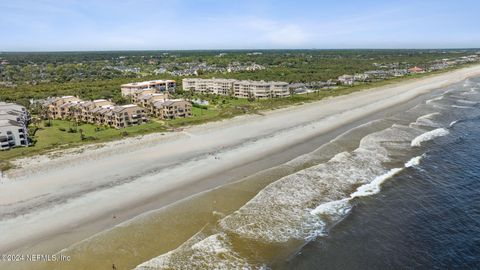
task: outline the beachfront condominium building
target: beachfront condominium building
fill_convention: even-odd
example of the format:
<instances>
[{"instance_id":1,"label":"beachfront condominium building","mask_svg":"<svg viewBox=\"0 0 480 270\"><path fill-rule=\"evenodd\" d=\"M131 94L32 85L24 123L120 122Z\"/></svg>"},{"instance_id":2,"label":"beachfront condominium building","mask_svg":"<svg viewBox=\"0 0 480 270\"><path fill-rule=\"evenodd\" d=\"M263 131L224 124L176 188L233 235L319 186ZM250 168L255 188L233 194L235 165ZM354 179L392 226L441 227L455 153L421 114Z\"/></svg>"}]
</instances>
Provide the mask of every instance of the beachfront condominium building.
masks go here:
<instances>
[{"instance_id":1,"label":"beachfront condominium building","mask_svg":"<svg viewBox=\"0 0 480 270\"><path fill-rule=\"evenodd\" d=\"M184 118L192 116L192 104L186 100L180 99L173 99L169 100L159 100L151 103L148 107L151 114L161 119L166 119L164 120L179 118Z\"/></svg>"},{"instance_id":2,"label":"beachfront condominium building","mask_svg":"<svg viewBox=\"0 0 480 270\"><path fill-rule=\"evenodd\" d=\"M108 125L117 129L135 125L139 125L147 122L148 120L145 113L145 109L136 105L130 104L129 105L115 106L111 111L106 114L107 121L107 125Z\"/></svg>"},{"instance_id":3,"label":"beachfront condominium building","mask_svg":"<svg viewBox=\"0 0 480 270\"><path fill-rule=\"evenodd\" d=\"M122 128L134 125L138 125L148 121L146 114L145 109L139 106L132 104L120 106L115 106L110 100L101 99L90 101L84 101L72 96L64 96L62 97L57 97L49 98L44 102L45 114L44 116L49 119L54 119L75 120L73 121L109 126L115 128Z\"/></svg>"},{"instance_id":4,"label":"beachfront condominium building","mask_svg":"<svg viewBox=\"0 0 480 270\"><path fill-rule=\"evenodd\" d=\"M191 109L192 106L190 102L182 99L170 99L170 94L166 91L159 93L157 89L151 88L147 88L143 89L137 89L132 92L128 92L132 102L140 106L145 109L148 114L165 120L169 119L173 119L181 117L188 117L192 116Z\"/></svg>"},{"instance_id":5,"label":"beachfront condominium building","mask_svg":"<svg viewBox=\"0 0 480 270\"><path fill-rule=\"evenodd\" d=\"M91 101L81 101L77 103L73 103L69 105L69 114L68 118L75 121L79 122L92 123L96 123L92 111L97 108L103 108L110 107L114 105L111 101L103 99L99 99Z\"/></svg>"},{"instance_id":6,"label":"beachfront condominium building","mask_svg":"<svg viewBox=\"0 0 480 270\"><path fill-rule=\"evenodd\" d=\"M13 147L22 146L28 146L28 133L27 126L30 119L28 112L25 107L17 104L11 103L0 102L0 150L5 150L9 149Z\"/></svg>"},{"instance_id":7,"label":"beachfront condominium building","mask_svg":"<svg viewBox=\"0 0 480 270\"><path fill-rule=\"evenodd\" d=\"M211 79L191 78L187 78L182 80L182 87L184 91L191 91L204 94L208 93L222 95L233 95L233 83L237 80L231 79L214 79L216 78Z\"/></svg>"},{"instance_id":8,"label":"beachfront condominium building","mask_svg":"<svg viewBox=\"0 0 480 270\"><path fill-rule=\"evenodd\" d=\"M110 103L105 102L104 104L98 104L98 106L91 105L87 111L87 122L92 124L112 127L117 129L142 124L148 121L144 108L132 104L119 106L114 105ZM90 101L93 103L94 101Z\"/></svg>"},{"instance_id":9,"label":"beachfront condominium building","mask_svg":"<svg viewBox=\"0 0 480 270\"><path fill-rule=\"evenodd\" d=\"M169 94L167 93L151 93L147 94L143 94L139 96L136 100L136 104L142 107L147 108L149 107L149 105L157 101L164 101L169 99Z\"/></svg>"},{"instance_id":10,"label":"beachfront condominium building","mask_svg":"<svg viewBox=\"0 0 480 270\"><path fill-rule=\"evenodd\" d=\"M142 90L149 89L153 90L153 92L163 92L167 91L170 92L174 92L176 87L176 82L173 80L156 80L152 81L136 82L121 85L121 92L122 96L127 96L134 97L140 95L142 92Z\"/></svg>"},{"instance_id":11,"label":"beachfront condominium building","mask_svg":"<svg viewBox=\"0 0 480 270\"><path fill-rule=\"evenodd\" d=\"M76 104L82 101L78 98L73 96L64 96L60 97L52 97L45 100L43 104L45 109L43 117L50 119L64 119L70 117L70 112L69 108L72 104Z\"/></svg>"},{"instance_id":12,"label":"beachfront condominium building","mask_svg":"<svg viewBox=\"0 0 480 270\"><path fill-rule=\"evenodd\" d=\"M241 98L249 98L249 97L262 99L269 98L284 97L289 96L289 92L288 83L284 82L249 81L249 80L219 79L209 79L190 78L182 80L183 90L186 91L192 91L198 93L209 93L223 95L232 95Z\"/></svg>"},{"instance_id":13,"label":"beachfront condominium building","mask_svg":"<svg viewBox=\"0 0 480 270\"><path fill-rule=\"evenodd\" d=\"M244 98L255 98L262 99L271 98L286 97L290 95L288 83L284 82L264 81L249 81L245 80L243 81L237 81L233 83L234 95L235 97Z\"/></svg>"}]
</instances>

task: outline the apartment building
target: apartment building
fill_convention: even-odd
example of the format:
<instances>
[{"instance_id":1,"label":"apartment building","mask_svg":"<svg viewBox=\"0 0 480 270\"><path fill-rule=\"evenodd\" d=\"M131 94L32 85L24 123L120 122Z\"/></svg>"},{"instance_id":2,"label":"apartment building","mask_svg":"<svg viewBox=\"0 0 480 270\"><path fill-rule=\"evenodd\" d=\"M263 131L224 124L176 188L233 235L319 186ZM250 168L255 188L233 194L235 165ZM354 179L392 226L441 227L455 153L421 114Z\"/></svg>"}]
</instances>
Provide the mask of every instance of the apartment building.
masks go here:
<instances>
[{"instance_id":1,"label":"apartment building","mask_svg":"<svg viewBox=\"0 0 480 270\"><path fill-rule=\"evenodd\" d=\"M110 111L104 114L104 117L108 125L117 129L135 125L139 125L147 122L148 120L145 113L145 109L136 105L130 104L129 105L117 106L113 107Z\"/></svg>"},{"instance_id":2,"label":"apartment building","mask_svg":"<svg viewBox=\"0 0 480 270\"><path fill-rule=\"evenodd\" d=\"M269 98L284 97L289 96L288 83L284 82L277 82L255 81L227 79L209 79L189 78L182 81L183 89L185 91L191 91L204 94L209 93L221 95L234 95L235 97L244 98L252 97L262 99Z\"/></svg>"},{"instance_id":3,"label":"apartment building","mask_svg":"<svg viewBox=\"0 0 480 270\"><path fill-rule=\"evenodd\" d=\"M11 115L15 116L14 121L20 122L26 124L30 121L30 116L26 108L23 106L13 103L0 102L0 115Z\"/></svg>"},{"instance_id":4,"label":"apartment building","mask_svg":"<svg viewBox=\"0 0 480 270\"><path fill-rule=\"evenodd\" d=\"M153 81L135 82L121 85L121 90L122 96L132 96L139 95L139 93L143 90L147 89L151 89L155 92L163 92L167 91L170 92L174 92L176 87L176 82L173 80L155 80Z\"/></svg>"},{"instance_id":5,"label":"apartment building","mask_svg":"<svg viewBox=\"0 0 480 270\"><path fill-rule=\"evenodd\" d=\"M111 101L103 99L97 99L99 100L87 101L81 101L77 103L70 104L69 109L70 114L68 118L75 121L80 122L92 123L96 123L92 111L97 108L103 108L110 107L114 105Z\"/></svg>"},{"instance_id":6,"label":"apartment building","mask_svg":"<svg viewBox=\"0 0 480 270\"><path fill-rule=\"evenodd\" d=\"M259 99L274 98L288 97L290 95L288 83L284 82L264 81L251 81L246 80L242 81L237 81L233 83L234 95L236 97L243 98L247 98L251 97Z\"/></svg>"},{"instance_id":7,"label":"apartment building","mask_svg":"<svg viewBox=\"0 0 480 270\"><path fill-rule=\"evenodd\" d=\"M27 128L30 117L26 108L20 105L11 103L0 102L0 150L7 150L13 147L22 146L28 146L28 130Z\"/></svg>"},{"instance_id":8,"label":"apartment building","mask_svg":"<svg viewBox=\"0 0 480 270\"><path fill-rule=\"evenodd\" d=\"M63 96L65 97L51 98L47 99L44 104L47 118L54 119L65 119L94 124L99 125L104 125L116 128L122 128L134 125L138 125L148 121L146 114L145 109L139 106L132 104L120 106L116 106L111 102L105 99L101 99L90 101L84 101L72 96Z\"/></svg>"},{"instance_id":9,"label":"apartment building","mask_svg":"<svg viewBox=\"0 0 480 270\"><path fill-rule=\"evenodd\" d=\"M186 100L178 99L168 100L156 101L150 104L149 109L151 114L161 119L166 119L164 120L179 118L184 118L192 116L192 104Z\"/></svg>"},{"instance_id":10,"label":"apartment building","mask_svg":"<svg viewBox=\"0 0 480 270\"><path fill-rule=\"evenodd\" d=\"M73 104L77 104L81 102L79 98L72 96L64 96L60 97L54 97L46 99L43 104L45 109L44 113L44 117L51 119L65 119L70 117L70 108Z\"/></svg>"},{"instance_id":11,"label":"apartment building","mask_svg":"<svg viewBox=\"0 0 480 270\"><path fill-rule=\"evenodd\" d=\"M145 94L138 97L137 102L136 104L146 109L147 113L151 115L152 115L156 114L152 110L152 104L158 101L165 101L169 99L169 95L166 93L156 93L152 94Z\"/></svg>"},{"instance_id":12,"label":"apartment building","mask_svg":"<svg viewBox=\"0 0 480 270\"><path fill-rule=\"evenodd\" d=\"M132 102L133 103L144 108L145 112L161 119L174 119L180 117L189 117L192 115L191 110L191 103L182 99L170 99L170 94L166 91L160 91L156 88L142 88L145 86L135 88L131 87L126 88L123 84L122 94L130 97Z\"/></svg>"},{"instance_id":13,"label":"apartment building","mask_svg":"<svg viewBox=\"0 0 480 270\"><path fill-rule=\"evenodd\" d=\"M136 104L145 108L147 108L149 105L150 104L156 101L169 99L169 94L167 93L152 93L150 94L143 94L139 96L136 100Z\"/></svg>"},{"instance_id":14,"label":"apartment building","mask_svg":"<svg viewBox=\"0 0 480 270\"><path fill-rule=\"evenodd\" d=\"M191 91L200 93L204 94L211 93L211 94L226 95L233 94L233 85L236 80L232 79L217 79L213 78L211 79L191 78L187 78L182 80L182 87L184 91Z\"/></svg>"}]
</instances>

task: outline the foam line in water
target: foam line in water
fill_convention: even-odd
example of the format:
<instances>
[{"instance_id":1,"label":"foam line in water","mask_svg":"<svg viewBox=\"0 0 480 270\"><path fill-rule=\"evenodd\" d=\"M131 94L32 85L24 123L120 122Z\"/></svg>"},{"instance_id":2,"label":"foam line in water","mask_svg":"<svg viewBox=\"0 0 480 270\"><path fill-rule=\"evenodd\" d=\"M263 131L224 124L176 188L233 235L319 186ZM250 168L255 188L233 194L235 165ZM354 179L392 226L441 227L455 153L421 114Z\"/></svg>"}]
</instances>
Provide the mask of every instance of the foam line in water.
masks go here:
<instances>
[{"instance_id":1,"label":"foam line in water","mask_svg":"<svg viewBox=\"0 0 480 270\"><path fill-rule=\"evenodd\" d=\"M440 124L433 121L432 118L442 115L440 114L442 113L436 112L428 114L419 117L414 124L416 125L420 125L434 127L439 127Z\"/></svg>"},{"instance_id":2,"label":"foam line in water","mask_svg":"<svg viewBox=\"0 0 480 270\"><path fill-rule=\"evenodd\" d=\"M351 209L350 200L360 197L370 196L376 194L380 192L381 185L387 180L394 176L398 173L404 169L402 168L394 168L383 174L377 177L369 183L361 186L353 193L351 194L349 198L324 203L309 212L313 215L326 214L331 216L333 215L342 216L347 214ZM421 155L412 158L405 163L405 168L407 168L419 165L421 160L425 155Z\"/></svg>"},{"instance_id":3,"label":"foam line in water","mask_svg":"<svg viewBox=\"0 0 480 270\"><path fill-rule=\"evenodd\" d=\"M456 105L452 105L450 106L454 108L467 109L472 109L475 107L467 106Z\"/></svg>"},{"instance_id":4,"label":"foam line in water","mask_svg":"<svg viewBox=\"0 0 480 270\"><path fill-rule=\"evenodd\" d=\"M392 177L402 170L404 168L394 168L385 173L385 174L378 176L373 180L369 183L361 186L353 193L350 196L351 199L358 197L363 197L372 195L377 193L380 192L380 188L383 183L384 182L388 179Z\"/></svg>"},{"instance_id":5,"label":"foam line in water","mask_svg":"<svg viewBox=\"0 0 480 270\"><path fill-rule=\"evenodd\" d=\"M460 99L456 101L460 103L474 105L478 103L473 101Z\"/></svg>"},{"instance_id":6,"label":"foam line in water","mask_svg":"<svg viewBox=\"0 0 480 270\"><path fill-rule=\"evenodd\" d=\"M420 155L422 156L418 156L411 159L405 163L405 167L407 168L419 165L421 160L424 156L425 155Z\"/></svg>"},{"instance_id":7,"label":"foam line in water","mask_svg":"<svg viewBox=\"0 0 480 270\"><path fill-rule=\"evenodd\" d=\"M413 147L417 147L421 146L422 143L433 139L439 137L445 136L449 134L448 130L447 130L444 128L439 128L422 134L418 136L412 140L411 145Z\"/></svg>"},{"instance_id":8,"label":"foam line in water","mask_svg":"<svg viewBox=\"0 0 480 270\"><path fill-rule=\"evenodd\" d=\"M440 96L435 98L427 100L426 103L426 104L430 104L432 102L437 101L443 99L444 96Z\"/></svg>"},{"instance_id":9,"label":"foam line in water","mask_svg":"<svg viewBox=\"0 0 480 270\"><path fill-rule=\"evenodd\" d=\"M458 120L454 120L456 121L452 121L449 125L449 127L453 127L455 125L460 121Z\"/></svg>"},{"instance_id":10,"label":"foam line in water","mask_svg":"<svg viewBox=\"0 0 480 270\"><path fill-rule=\"evenodd\" d=\"M322 214L331 216L332 215L343 215L347 214L350 210L351 209L351 205L349 203L349 199L340 199L342 200L333 201L322 204L309 212L313 215L317 215Z\"/></svg>"}]
</instances>

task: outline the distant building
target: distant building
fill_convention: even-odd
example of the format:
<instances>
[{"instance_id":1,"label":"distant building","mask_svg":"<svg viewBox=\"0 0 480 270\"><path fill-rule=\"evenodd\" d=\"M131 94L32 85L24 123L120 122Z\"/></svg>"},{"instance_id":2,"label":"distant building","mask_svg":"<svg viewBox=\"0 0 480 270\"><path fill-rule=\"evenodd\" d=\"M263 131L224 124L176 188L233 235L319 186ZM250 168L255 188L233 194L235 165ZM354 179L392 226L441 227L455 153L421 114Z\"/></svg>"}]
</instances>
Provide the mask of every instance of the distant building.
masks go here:
<instances>
[{"instance_id":1,"label":"distant building","mask_svg":"<svg viewBox=\"0 0 480 270\"><path fill-rule=\"evenodd\" d=\"M410 68L409 67L408 72L411 73L423 73L424 71L425 70L419 67L415 66L416 67Z\"/></svg>"},{"instance_id":2,"label":"distant building","mask_svg":"<svg viewBox=\"0 0 480 270\"><path fill-rule=\"evenodd\" d=\"M192 78L187 78L182 80L182 87L184 91L191 91L204 94L211 93L211 94L226 95L233 94L233 83L237 80L231 79L216 79L214 78L210 79Z\"/></svg>"},{"instance_id":3,"label":"distant building","mask_svg":"<svg viewBox=\"0 0 480 270\"><path fill-rule=\"evenodd\" d=\"M398 77L404 76L408 74L408 70L406 69L392 69L394 70L390 70L389 72L391 76Z\"/></svg>"},{"instance_id":4,"label":"distant building","mask_svg":"<svg viewBox=\"0 0 480 270\"><path fill-rule=\"evenodd\" d=\"M134 95L143 90L148 89L152 89L157 92L161 92L168 91L172 92L175 91L176 86L176 82L173 80L154 80L156 81L151 81L137 82L125 84L121 85L121 90L122 96L130 96Z\"/></svg>"},{"instance_id":5,"label":"distant building","mask_svg":"<svg viewBox=\"0 0 480 270\"><path fill-rule=\"evenodd\" d=\"M30 117L26 108L22 106L17 104L11 103L0 102L0 150L5 150L9 149L13 147L22 146L28 146L28 130L27 128Z\"/></svg>"},{"instance_id":6,"label":"distant building","mask_svg":"<svg viewBox=\"0 0 480 270\"><path fill-rule=\"evenodd\" d=\"M344 85L353 85L355 81L354 76L350 75L341 75L343 76L339 76L338 79L339 82Z\"/></svg>"},{"instance_id":7,"label":"distant building","mask_svg":"<svg viewBox=\"0 0 480 270\"><path fill-rule=\"evenodd\" d=\"M370 75L366 73L361 73L359 74L355 74L354 77L354 81L366 82L368 79L369 81L369 79L371 75Z\"/></svg>"}]
</instances>

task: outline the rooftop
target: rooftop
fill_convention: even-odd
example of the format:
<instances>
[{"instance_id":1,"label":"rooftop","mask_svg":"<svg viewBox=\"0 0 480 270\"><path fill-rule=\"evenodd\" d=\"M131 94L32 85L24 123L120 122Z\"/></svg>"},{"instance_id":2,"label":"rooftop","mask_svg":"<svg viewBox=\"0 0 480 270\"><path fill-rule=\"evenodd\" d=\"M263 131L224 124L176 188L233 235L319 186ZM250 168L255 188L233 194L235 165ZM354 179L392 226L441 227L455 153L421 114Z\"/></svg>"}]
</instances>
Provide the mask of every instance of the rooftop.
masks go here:
<instances>
[{"instance_id":1,"label":"rooftop","mask_svg":"<svg viewBox=\"0 0 480 270\"><path fill-rule=\"evenodd\" d=\"M125 87L142 86L150 86L158 84L169 83L175 83L175 81L173 80L154 80L152 81L134 82L132 83L122 84L121 87Z\"/></svg>"}]
</instances>

